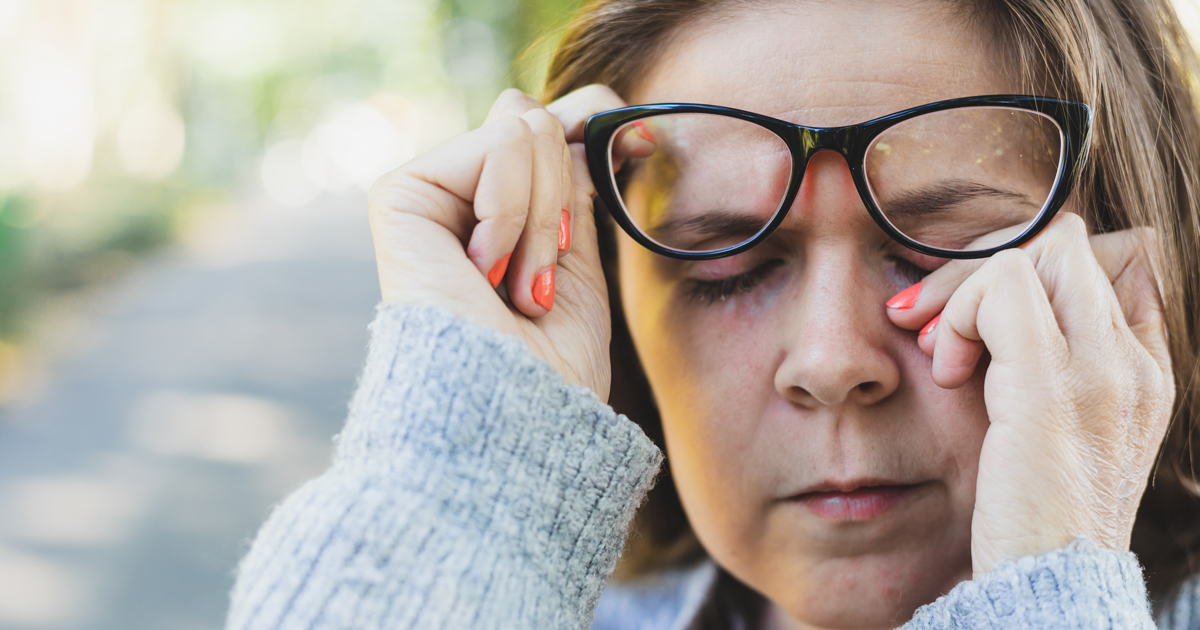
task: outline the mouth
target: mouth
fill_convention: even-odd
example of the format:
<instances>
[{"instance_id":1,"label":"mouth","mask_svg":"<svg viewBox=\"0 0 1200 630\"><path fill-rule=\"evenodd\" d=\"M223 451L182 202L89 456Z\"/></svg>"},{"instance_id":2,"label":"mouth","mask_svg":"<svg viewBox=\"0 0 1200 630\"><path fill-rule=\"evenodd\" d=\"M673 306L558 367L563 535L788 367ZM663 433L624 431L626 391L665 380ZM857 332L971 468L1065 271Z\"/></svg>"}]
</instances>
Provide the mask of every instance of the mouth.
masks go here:
<instances>
[{"instance_id":1,"label":"mouth","mask_svg":"<svg viewBox=\"0 0 1200 630\"><path fill-rule=\"evenodd\" d=\"M867 521L881 516L911 498L922 484L903 484L892 482L869 480L858 482L835 483L829 482L820 484L790 498L805 507L816 516L833 521Z\"/></svg>"}]
</instances>

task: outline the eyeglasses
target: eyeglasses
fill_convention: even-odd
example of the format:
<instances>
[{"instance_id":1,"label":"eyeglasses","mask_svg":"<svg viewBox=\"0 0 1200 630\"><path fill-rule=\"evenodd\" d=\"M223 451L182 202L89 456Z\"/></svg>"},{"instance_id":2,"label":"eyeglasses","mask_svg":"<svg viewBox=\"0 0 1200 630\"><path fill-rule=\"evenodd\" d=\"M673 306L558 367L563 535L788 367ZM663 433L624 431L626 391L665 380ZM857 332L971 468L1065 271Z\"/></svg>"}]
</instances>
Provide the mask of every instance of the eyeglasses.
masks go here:
<instances>
[{"instance_id":1,"label":"eyeglasses","mask_svg":"<svg viewBox=\"0 0 1200 630\"><path fill-rule=\"evenodd\" d=\"M845 157L857 191L874 222L895 241L922 254L945 258L980 258L1027 242L1046 226L1070 194L1089 146L1092 112L1086 104L1032 96L1002 95L953 99L920 106L855 125L830 128L806 127L746 111L700 104L658 104L628 107L591 115L585 126L585 140L589 169L599 197L625 232L637 242L660 255L699 261L738 254L765 240L783 221L798 194L809 159L820 150L832 150Z\"/></svg>"}]
</instances>

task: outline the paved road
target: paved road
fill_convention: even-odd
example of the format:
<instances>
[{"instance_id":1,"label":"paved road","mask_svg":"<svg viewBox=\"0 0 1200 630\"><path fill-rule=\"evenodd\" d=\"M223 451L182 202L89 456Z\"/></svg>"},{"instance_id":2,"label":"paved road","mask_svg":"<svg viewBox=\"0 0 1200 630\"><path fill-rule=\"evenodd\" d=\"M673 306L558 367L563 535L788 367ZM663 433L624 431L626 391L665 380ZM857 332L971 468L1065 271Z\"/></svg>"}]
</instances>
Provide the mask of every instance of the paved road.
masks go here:
<instances>
[{"instance_id":1,"label":"paved road","mask_svg":"<svg viewBox=\"0 0 1200 630\"><path fill-rule=\"evenodd\" d=\"M200 630L220 628L236 562L273 503L325 466L365 351L366 331L378 293L364 199L356 197L325 198L298 211L246 203L192 241L154 257L105 292L86 315L88 346L52 368L46 389L32 405L0 413L0 629Z\"/></svg>"}]
</instances>

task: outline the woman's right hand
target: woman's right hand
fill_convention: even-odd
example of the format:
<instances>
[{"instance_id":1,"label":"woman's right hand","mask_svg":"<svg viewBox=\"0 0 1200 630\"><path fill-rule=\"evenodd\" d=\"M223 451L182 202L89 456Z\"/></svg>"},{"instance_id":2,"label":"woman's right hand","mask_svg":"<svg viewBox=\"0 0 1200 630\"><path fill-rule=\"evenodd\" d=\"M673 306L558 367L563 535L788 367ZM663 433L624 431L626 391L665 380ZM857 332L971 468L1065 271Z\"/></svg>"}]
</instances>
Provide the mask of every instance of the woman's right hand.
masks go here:
<instances>
[{"instance_id":1,"label":"woman's right hand","mask_svg":"<svg viewBox=\"0 0 1200 630\"><path fill-rule=\"evenodd\" d=\"M594 113L625 105L608 87L592 85L578 90L547 106L514 89L501 94L482 127L446 141L379 179L369 192L368 203L383 301L441 306L468 320L524 339L534 354L548 362L570 382L591 388L601 400L607 400L610 381L609 346L611 324L606 287L598 255L592 201L595 191L587 169L582 142L584 121Z\"/></svg>"}]
</instances>

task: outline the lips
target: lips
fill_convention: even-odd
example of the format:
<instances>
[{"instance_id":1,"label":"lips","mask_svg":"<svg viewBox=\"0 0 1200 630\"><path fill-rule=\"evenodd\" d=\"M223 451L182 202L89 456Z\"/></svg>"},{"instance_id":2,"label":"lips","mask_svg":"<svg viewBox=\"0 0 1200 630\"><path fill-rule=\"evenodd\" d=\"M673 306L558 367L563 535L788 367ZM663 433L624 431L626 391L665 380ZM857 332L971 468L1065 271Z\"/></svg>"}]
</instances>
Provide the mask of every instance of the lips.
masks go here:
<instances>
[{"instance_id":1,"label":"lips","mask_svg":"<svg viewBox=\"0 0 1200 630\"><path fill-rule=\"evenodd\" d=\"M794 496L794 500L804 506L815 515L825 519L839 521L866 521L881 516L910 497L919 484L899 484L892 482L879 482L872 480L864 480L863 482L823 483Z\"/></svg>"}]
</instances>

